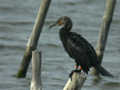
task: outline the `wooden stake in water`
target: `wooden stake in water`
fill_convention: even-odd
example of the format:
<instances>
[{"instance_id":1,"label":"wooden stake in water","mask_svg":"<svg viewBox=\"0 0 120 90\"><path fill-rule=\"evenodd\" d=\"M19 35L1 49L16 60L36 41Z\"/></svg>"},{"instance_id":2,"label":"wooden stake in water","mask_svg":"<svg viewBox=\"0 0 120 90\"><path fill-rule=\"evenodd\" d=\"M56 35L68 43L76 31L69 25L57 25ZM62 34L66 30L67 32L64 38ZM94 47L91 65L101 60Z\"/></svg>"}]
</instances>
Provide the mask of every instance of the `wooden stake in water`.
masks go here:
<instances>
[{"instance_id":1,"label":"wooden stake in water","mask_svg":"<svg viewBox=\"0 0 120 90\"><path fill-rule=\"evenodd\" d=\"M82 87L86 79L86 76L84 72L79 72L81 73L77 72L74 72L72 76L72 80L69 78L64 88L62 89L65 90L81 90Z\"/></svg>"},{"instance_id":2,"label":"wooden stake in water","mask_svg":"<svg viewBox=\"0 0 120 90\"><path fill-rule=\"evenodd\" d=\"M106 0L106 8L104 13L103 20L101 27L100 34L99 32L99 37L96 49L96 54L97 52L98 59L100 62L101 63L102 63L102 59L103 59L104 52L106 45L109 31L112 20L113 15L116 3L116 0ZM94 70L94 74L95 72L97 74L96 70Z\"/></svg>"},{"instance_id":3,"label":"wooden stake in water","mask_svg":"<svg viewBox=\"0 0 120 90\"><path fill-rule=\"evenodd\" d=\"M32 53L32 51L36 49L37 47L38 42L40 34L41 33L45 18L50 4L51 0L42 0L38 13L35 23L33 28L32 33L28 41L26 49L23 57L22 62L20 66L19 70L16 76L19 78L25 77L27 72L28 67L31 59Z\"/></svg>"},{"instance_id":4,"label":"wooden stake in water","mask_svg":"<svg viewBox=\"0 0 120 90\"><path fill-rule=\"evenodd\" d=\"M36 51L32 51L32 78L30 90L42 90L41 76L41 64L42 66L41 61L42 63L41 57L41 53L39 53L39 52L35 50Z\"/></svg>"}]
</instances>

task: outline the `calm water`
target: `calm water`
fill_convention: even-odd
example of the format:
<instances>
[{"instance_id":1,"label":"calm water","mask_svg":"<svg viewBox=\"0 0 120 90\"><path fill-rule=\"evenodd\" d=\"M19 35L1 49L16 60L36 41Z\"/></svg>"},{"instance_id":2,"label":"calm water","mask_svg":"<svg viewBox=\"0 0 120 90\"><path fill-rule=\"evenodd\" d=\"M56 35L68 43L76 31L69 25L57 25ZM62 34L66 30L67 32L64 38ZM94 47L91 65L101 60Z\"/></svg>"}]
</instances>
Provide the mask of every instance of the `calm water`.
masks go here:
<instances>
[{"instance_id":1,"label":"calm water","mask_svg":"<svg viewBox=\"0 0 120 90\"><path fill-rule=\"evenodd\" d=\"M38 49L42 51L42 58L43 62L42 67L42 74L43 88L46 90L61 90L66 82L68 78L68 75L73 68L74 62L72 59L70 59L64 50L59 39L58 31L57 29L59 28L54 28L54 30L50 30L48 29L48 25L53 22L58 18L61 16L65 16L66 15L72 18L72 19L74 23L73 31L80 33L89 40L94 47L96 46L96 42L98 39L98 32L99 32L103 14L104 12L105 4L105 0L53 0L50 7L45 24L44 28L39 41ZM29 90L30 81L31 77L31 65L28 71L27 77L24 79L16 79L16 78L12 76L15 75L18 70L21 61L26 45L27 41L32 30L32 29L38 8L39 8L40 0L0 0L0 51L1 49L0 56L0 90ZM105 77L101 80L97 82L96 83L93 76L89 74L87 79L84 85L82 90L120 90L120 59L119 61L120 55L120 4L120 0L118 0L114 15L113 21L110 32L105 53L103 65L106 68L113 74L117 77L113 79L112 79Z\"/></svg>"}]
</instances>

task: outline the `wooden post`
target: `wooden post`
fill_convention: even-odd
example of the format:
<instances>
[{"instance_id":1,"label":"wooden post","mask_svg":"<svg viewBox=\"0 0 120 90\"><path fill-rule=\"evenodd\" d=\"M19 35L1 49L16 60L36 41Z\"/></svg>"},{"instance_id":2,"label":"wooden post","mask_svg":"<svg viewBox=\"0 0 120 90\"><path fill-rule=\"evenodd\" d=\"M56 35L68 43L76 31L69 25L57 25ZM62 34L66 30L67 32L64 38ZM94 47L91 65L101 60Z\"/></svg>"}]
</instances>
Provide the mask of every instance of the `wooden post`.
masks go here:
<instances>
[{"instance_id":1,"label":"wooden post","mask_svg":"<svg viewBox=\"0 0 120 90\"><path fill-rule=\"evenodd\" d=\"M33 28L32 33L28 41L26 49L23 57L22 62L18 71L17 75L15 75L19 78L22 78L26 76L27 70L31 59L32 53L32 51L36 49L37 47L38 42L40 34L41 33L45 18L50 4L51 0L42 0L38 13L35 23Z\"/></svg>"},{"instance_id":2,"label":"wooden post","mask_svg":"<svg viewBox=\"0 0 120 90\"><path fill-rule=\"evenodd\" d=\"M113 15L116 3L116 0L106 0L106 8L104 13L103 20L101 27L100 34L99 32L99 37L96 48L96 52L98 57L98 60L100 61L100 65L102 63L102 59L103 59L104 52L106 45L109 31L110 27L110 23L111 25ZM95 73L93 74L98 74L98 72L96 72L95 68L93 72Z\"/></svg>"},{"instance_id":3,"label":"wooden post","mask_svg":"<svg viewBox=\"0 0 120 90\"><path fill-rule=\"evenodd\" d=\"M39 53L39 52L35 50L36 51L32 51L32 78L30 90L42 90L41 76L41 61L42 63L41 57L41 53Z\"/></svg>"},{"instance_id":4,"label":"wooden post","mask_svg":"<svg viewBox=\"0 0 120 90\"><path fill-rule=\"evenodd\" d=\"M82 87L86 79L86 76L84 72L78 73L80 72L74 72L72 76L72 82L70 78L68 80L64 88L62 89L65 90L81 90Z\"/></svg>"}]
</instances>

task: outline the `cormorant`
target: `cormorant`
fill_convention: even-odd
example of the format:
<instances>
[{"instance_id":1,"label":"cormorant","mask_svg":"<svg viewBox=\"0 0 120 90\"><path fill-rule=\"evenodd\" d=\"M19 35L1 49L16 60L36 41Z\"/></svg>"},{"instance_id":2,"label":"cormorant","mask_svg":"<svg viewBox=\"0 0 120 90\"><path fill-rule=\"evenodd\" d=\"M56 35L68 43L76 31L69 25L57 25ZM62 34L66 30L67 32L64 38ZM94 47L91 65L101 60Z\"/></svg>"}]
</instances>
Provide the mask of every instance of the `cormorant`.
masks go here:
<instances>
[{"instance_id":1,"label":"cormorant","mask_svg":"<svg viewBox=\"0 0 120 90\"><path fill-rule=\"evenodd\" d=\"M51 28L55 26L62 26L62 27L59 32L60 38L64 47L65 51L67 52L69 56L75 60L76 64L76 69L78 69L79 65L83 71L88 74L89 69L92 67L93 67L101 74L105 76L112 76L111 74L107 74L109 73L102 67L97 59L97 56L95 51L91 44L84 38L81 35L74 32L71 32L72 26L72 21L69 17L65 16L61 17L54 23L55 24L50 25L50 29Z\"/></svg>"}]
</instances>

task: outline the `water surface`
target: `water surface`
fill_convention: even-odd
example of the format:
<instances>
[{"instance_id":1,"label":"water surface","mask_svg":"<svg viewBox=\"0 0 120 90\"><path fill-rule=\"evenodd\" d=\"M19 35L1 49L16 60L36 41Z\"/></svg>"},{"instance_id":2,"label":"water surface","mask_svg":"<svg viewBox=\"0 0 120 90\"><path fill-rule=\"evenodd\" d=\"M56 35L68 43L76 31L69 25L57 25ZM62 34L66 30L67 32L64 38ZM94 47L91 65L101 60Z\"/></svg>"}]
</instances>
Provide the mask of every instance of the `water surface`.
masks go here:
<instances>
[{"instance_id":1,"label":"water surface","mask_svg":"<svg viewBox=\"0 0 120 90\"><path fill-rule=\"evenodd\" d=\"M74 65L74 61L68 57L68 56L64 50L61 43L59 39L59 35L58 33L59 31L57 27L52 30L48 30L48 25L56 20L61 16L68 16L72 18L74 24L72 32L73 31L74 31L81 34L95 47L98 39L98 34L102 20L102 17L104 13L105 4L105 0L52 0L52 2L46 19L42 34L41 35L38 46L38 49L42 51L42 58L43 62L42 67L42 74L43 88L46 90L61 90L65 84L68 78L68 76ZM0 55L1 59L0 60L0 90L29 90L29 86L31 77L31 64L28 72L27 77L24 79L16 79L16 78L12 76L15 75L18 70L20 63L21 62L26 45L28 39L32 31L32 27L33 27L37 12L40 4L40 0L1 0L0 3L0 51L1 49ZM120 63L120 59L119 61L120 53L120 4L119 6L120 2L119 0L117 0L117 3L114 15L113 21L111 26L108 40L105 53L103 62L103 66L113 74L117 77L113 79L104 77L103 76L102 80L96 82L93 76L89 74L87 79L83 87L83 90L120 90L120 69L119 71Z\"/></svg>"}]
</instances>

